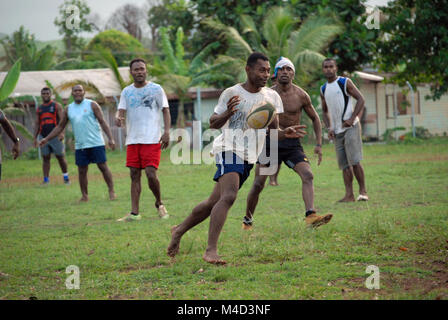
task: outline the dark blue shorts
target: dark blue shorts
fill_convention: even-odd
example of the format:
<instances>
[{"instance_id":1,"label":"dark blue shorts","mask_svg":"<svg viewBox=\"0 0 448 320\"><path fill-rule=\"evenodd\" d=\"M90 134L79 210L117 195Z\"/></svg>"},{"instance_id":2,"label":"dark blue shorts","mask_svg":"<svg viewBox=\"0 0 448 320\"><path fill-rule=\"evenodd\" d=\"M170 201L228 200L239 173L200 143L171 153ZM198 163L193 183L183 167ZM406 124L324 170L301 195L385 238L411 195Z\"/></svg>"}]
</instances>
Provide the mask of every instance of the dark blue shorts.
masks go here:
<instances>
[{"instance_id":1,"label":"dark blue shorts","mask_svg":"<svg viewBox=\"0 0 448 320\"><path fill-rule=\"evenodd\" d=\"M99 147L95 147L83 149L77 149L75 155L75 161L77 166L86 166L90 164L91 163L102 163L106 162L106 155L105 146L97 146Z\"/></svg>"},{"instance_id":2,"label":"dark blue shorts","mask_svg":"<svg viewBox=\"0 0 448 320\"><path fill-rule=\"evenodd\" d=\"M232 152L223 152L216 155L216 162L217 170L214 176L213 180L217 182L221 176L227 173L233 172L237 172L240 177L239 188L241 188L243 184L247 179L249 177L251 169L253 168L253 164L249 164L248 162L243 160L234 153Z\"/></svg>"}]
</instances>

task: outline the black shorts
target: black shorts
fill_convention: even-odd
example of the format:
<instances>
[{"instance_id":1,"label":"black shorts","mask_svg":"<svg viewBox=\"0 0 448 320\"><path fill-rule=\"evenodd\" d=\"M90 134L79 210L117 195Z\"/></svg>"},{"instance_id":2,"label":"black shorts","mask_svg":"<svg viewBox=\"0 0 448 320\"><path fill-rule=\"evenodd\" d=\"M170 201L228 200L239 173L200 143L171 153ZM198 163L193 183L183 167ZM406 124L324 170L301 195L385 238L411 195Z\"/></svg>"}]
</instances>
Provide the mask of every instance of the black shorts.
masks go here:
<instances>
[{"instance_id":1,"label":"black shorts","mask_svg":"<svg viewBox=\"0 0 448 320\"><path fill-rule=\"evenodd\" d=\"M267 136L263 152L260 156L257 163L269 166L271 162L275 164L279 164L283 161L289 168L293 169L297 163L304 162L309 163L308 159L298 138L288 138L278 141L278 157L277 161L269 159L271 157L270 142L269 136L268 138ZM263 156L266 155L266 157Z\"/></svg>"}]
</instances>

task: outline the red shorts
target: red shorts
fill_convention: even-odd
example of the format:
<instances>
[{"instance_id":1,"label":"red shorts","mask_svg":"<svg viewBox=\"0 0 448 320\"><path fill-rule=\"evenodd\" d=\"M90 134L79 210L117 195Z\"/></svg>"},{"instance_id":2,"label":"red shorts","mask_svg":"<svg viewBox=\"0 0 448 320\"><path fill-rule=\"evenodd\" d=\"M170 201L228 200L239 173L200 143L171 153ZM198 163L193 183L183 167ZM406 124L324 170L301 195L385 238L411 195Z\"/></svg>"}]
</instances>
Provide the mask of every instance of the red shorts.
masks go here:
<instances>
[{"instance_id":1,"label":"red shorts","mask_svg":"<svg viewBox=\"0 0 448 320\"><path fill-rule=\"evenodd\" d=\"M149 166L154 166L157 170L160 162L161 152L161 145L158 143L154 144L135 144L127 145L126 164L127 167L141 168L145 168Z\"/></svg>"}]
</instances>

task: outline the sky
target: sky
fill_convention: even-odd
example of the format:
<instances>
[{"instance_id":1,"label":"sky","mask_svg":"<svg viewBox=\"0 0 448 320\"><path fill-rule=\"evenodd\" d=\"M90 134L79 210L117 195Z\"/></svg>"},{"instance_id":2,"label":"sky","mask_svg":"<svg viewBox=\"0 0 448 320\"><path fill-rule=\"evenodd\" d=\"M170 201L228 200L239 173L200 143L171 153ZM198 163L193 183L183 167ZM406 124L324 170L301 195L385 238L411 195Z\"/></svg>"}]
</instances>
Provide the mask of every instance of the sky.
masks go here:
<instances>
[{"instance_id":1,"label":"sky","mask_svg":"<svg viewBox=\"0 0 448 320\"><path fill-rule=\"evenodd\" d=\"M65 2L62 0L2 0L0 3L0 33L9 34L19 29L22 24L39 40L43 41L60 39L62 38L58 33L58 29L53 23L54 19L59 15L59 11L58 7ZM147 0L87 0L87 3L91 9L91 13L99 15L102 21L106 21L111 14L119 7L128 3L132 3L138 6L142 6L147 4ZM389 0L368 0L366 3L372 6L379 6L386 5Z\"/></svg>"}]
</instances>

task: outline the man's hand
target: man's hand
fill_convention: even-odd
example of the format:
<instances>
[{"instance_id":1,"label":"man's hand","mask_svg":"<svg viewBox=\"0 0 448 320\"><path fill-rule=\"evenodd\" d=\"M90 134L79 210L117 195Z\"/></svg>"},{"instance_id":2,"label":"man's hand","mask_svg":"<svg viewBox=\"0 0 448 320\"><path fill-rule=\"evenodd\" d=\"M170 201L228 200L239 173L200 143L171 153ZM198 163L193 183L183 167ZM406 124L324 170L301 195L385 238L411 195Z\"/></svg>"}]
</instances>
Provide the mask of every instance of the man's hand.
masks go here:
<instances>
[{"instance_id":1,"label":"man's hand","mask_svg":"<svg viewBox=\"0 0 448 320\"><path fill-rule=\"evenodd\" d=\"M64 141L65 136L64 133L61 133L58 137L58 138L60 141Z\"/></svg>"},{"instance_id":2,"label":"man's hand","mask_svg":"<svg viewBox=\"0 0 448 320\"><path fill-rule=\"evenodd\" d=\"M124 125L124 119L125 121L124 117L119 117L118 115L115 119L115 123L117 126L118 127L122 127L123 123Z\"/></svg>"},{"instance_id":3,"label":"man's hand","mask_svg":"<svg viewBox=\"0 0 448 320\"><path fill-rule=\"evenodd\" d=\"M334 130L328 130L328 137L330 140L334 140L335 138L335 134Z\"/></svg>"},{"instance_id":4,"label":"man's hand","mask_svg":"<svg viewBox=\"0 0 448 320\"><path fill-rule=\"evenodd\" d=\"M161 138L159 142L161 144L161 148L162 150L166 149L169 145L169 141L170 137L169 132L164 132L164 133Z\"/></svg>"},{"instance_id":5,"label":"man's hand","mask_svg":"<svg viewBox=\"0 0 448 320\"><path fill-rule=\"evenodd\" d=\"M322 160L322 147L318 145L316 145L314 151L314 153L318 155L318 164L319 166Z\"/></svg>"},{"instance_id":6,"label":"man's hand","mask_svg":"<svg viewBox=\"0 0 448 320\"><path fill-rule=\"evenodd\" d=\"M39 141L39 145L40 147L44 146L48 142L46 138L43 138L43 139Z\"/></svg>"},{"instance_id":7,"label":"man's hand","mask_svg":"<svg viewBox=\"0 0 448 320\"><path fill-rule=\"evenodd\" d=\"M112 140L109 140L108 144L109 142L109 148L110 146L111 150L115 150L115 142L112 138Z\"/></svg>"},{"instance_id":8,"label":"man's hand","mask_svg":"<svg viewBox=\"0 0 448 320\"><path fill-rule=\"evenodd\" d=\"M306 125L295 125L297 126L292 126L287 128L284 130L286 139L287 138L302 138L306 135L306 131L302 130L300 130L306 128Z\"/></svg>"},{"instance_id":9,"label":"man's hand","mask_svg":"<svg viewBox=\"0 0 448 320\"><path fill-rule=\"evenodd\" d=\"M231 117L237 110L235 108L240 102L240 98L237 96L233 96L232 99L231 97L227 103L227 111L226 111Z\"/></svg>"},{"instance_id":10,"label":"man's hand","mask_svg":"<svg viewBox=\"0 0 448 320\"><path fill-rule=\"evenodd\" d=\"M34 138L33 145L36 149L38 147L38 143L37 138Z\"/></svg>"},{"instance_id":11,"label":"man's hand","mask_svg":"<svg viewBox=\"0 0 448 320\"><path fill-rule=\"evenodd\" d=\"M16 141L13 146L12 149L12 153L14 161L19 155L19 143L20 142Z\"/></svg>"},{"instance_id":12,"label":"man's hand","mask_svg":"<svg viewBox=\"0 0 448 320\"><path fill-rule=\"evenodd\" d=\"M346 127L352 127L353 125L354 119L350 119L352 118L349 119L344 121L342 126L345 128Z\"/></svg>"}]
</instances>

